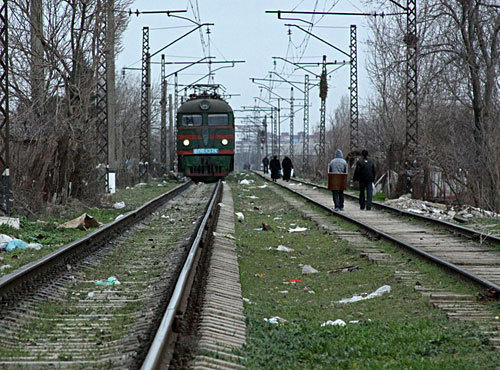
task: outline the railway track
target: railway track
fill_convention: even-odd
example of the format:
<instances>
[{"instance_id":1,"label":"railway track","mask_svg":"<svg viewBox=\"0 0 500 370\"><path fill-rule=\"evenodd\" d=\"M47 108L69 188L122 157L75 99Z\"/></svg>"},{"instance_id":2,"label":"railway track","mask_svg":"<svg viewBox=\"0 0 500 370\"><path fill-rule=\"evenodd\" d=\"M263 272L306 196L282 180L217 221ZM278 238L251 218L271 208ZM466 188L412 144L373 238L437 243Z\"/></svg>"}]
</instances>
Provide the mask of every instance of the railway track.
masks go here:
<instances>
[{"instance_id":1,"label":"railway track","mask_svg":"<svg viewBox=\"0 0 500 370\"><path fill-rule=\"evenodd\" d=\"M492 298L498 300L498 274L500 267L498 263L500 252L495 240L483 241L477 231L479 242L474 241L474 230L468 230L464 234L458 231L450 232L450 224L445 229L431 219L428 225L413 220L410 213L402 218L400 210L378 210L374 207L368 212L359 210L359 204L356 196L345 200L345 212L334 212L331 192L315 184L294 181L287 183L272 183L291 191L283 193L278 187L272 186L270 190L283 197L285 201L298 210L306 217L314 221L321 227L344 240L362 256L375 263L394 266L394 277L427 298L428 304L444 311L450 320L474 322L494 349L500 350L500 316L498 312L498 306L489 304ZM426 258L430 256L432 261L483 287L483 293L469 294L443 289L439 282L434 282L420 271L405 268L405 261L399 256L394 256L378 246L376 242L381 238L386 239ZM356 231L347 231L317 211L315 207L319 207L357 225L369 233L364 234ZM304 200L313 207L304 207ZM256 174L271 182L270 179L258 173Z\"/></svg>"},{"instance_id":2,"label":"railway track","mask_svg":"<svg viewBox=\"0 0 500 370\"><path fill-rule=\"evenodd\" d=\"M48 366L104 368L110 367L139 368L146 357L143 368L150 368L169 361L175 339L173 324L182 319L179 315L185 308L194 278L193 273L200 257L201 246L210 240L211 228L215 223L222 186L220 182L216 186L204 184L185 184L149 202L139 209L83 238L25 267L3 277L0 281L0 333L0 367L44 367Z\"/></svg>"},{"instance_id":3,"label":"railway track","mask_svg":"<svg viewBox=\"0 0 500 370\"><path fill-rule=\"evenodd\" d=\"M487 290L489 295L498 298L500 293L500 238L457 225L404 211L378 203L373 204L372 210L368 211L360 210L357 197L346 194L345 205L345 211L337 212L333 210L333 203L331 192L324 186L303 181L294 181L287 183L281 181L277 184L283 187L312 203L340 217L381 238L388 240L453 271L464 277L481 285ZM269 178L256 172L260 176L269 181Z\"/></svg>"}]
</instances>

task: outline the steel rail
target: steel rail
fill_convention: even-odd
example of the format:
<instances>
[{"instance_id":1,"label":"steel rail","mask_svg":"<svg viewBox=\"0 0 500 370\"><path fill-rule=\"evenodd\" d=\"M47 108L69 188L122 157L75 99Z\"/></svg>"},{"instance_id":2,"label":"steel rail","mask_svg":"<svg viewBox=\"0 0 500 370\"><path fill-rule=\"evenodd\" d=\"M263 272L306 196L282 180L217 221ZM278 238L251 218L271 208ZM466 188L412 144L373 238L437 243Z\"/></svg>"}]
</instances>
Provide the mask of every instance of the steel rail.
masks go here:
<instances>
[{"instance_id":1,"label":"steel rail","mask_svg":"<svg viewBox=\"0 0 500 370\"><path fill-rule=\"evenodd\" d=\"M187 292L186 289L188 282L191 277L194 268L196 268L196 255L198 254L201 241L209 220L213 212L222 192L222 182L219 180L214 190L213 194L202 221L199 226L196 236L191 245L190 250L179 276L171 298L149 350L141 367L142 370L146 370L155 369L160 367L164 351L168 342L172 336L172 327L179 307Z\"/></svg>"},{"instance_id":2,"label":"steel rail","mask_svg":"<svg viewBox=\"0 0 500 370\"><path fill-rule=\"evenodd\" d=\"M317 202L309 197L297 191L284 186L276 182L275 184L287 190L296 195L305 199L309 202L347 221L356 225L369 232L373 233L377 236L404 247L418 255L430 260L451 270L471 280L488 289L493 289L497 292L500 292L500 285L497 284L491 281L480 277L475 274L456 265L426 252L410 244L392 236L373 227L365 224L340 212L337 212L327 206ZM268 181L270 180L256 171L253 172ZM298 181L310 185L318 186L318 184L309 183L302 181ZM410 216L414 216L413 214L406 212L404 213ZM327 187L320 185L320 187L324 189ZM435 220L428 218L432 221L438 221L440 220ZM475 230L469 229L467 229L473 231Z\"/></svg>"},{"instance_id":3,"label":"steel rail","mask_svg":"<svg viewBox=\"0 0 500 370\"><path fill-rule=\"evenodd\" d=\"M119 219L102 226L96 230L81 238L68 244L36 261L28 264L0 278L0 302L2 302L8 294L25 283L33 280L45 272L65 265L65 261L77 255L85 254L85 252L96 244L106 242L115 234L119 233L128 226L142 219L151 213L155 209L184 191L193 183L189 181L149 201L135 210L129 212Z\"/></svg>"}]
</instances>

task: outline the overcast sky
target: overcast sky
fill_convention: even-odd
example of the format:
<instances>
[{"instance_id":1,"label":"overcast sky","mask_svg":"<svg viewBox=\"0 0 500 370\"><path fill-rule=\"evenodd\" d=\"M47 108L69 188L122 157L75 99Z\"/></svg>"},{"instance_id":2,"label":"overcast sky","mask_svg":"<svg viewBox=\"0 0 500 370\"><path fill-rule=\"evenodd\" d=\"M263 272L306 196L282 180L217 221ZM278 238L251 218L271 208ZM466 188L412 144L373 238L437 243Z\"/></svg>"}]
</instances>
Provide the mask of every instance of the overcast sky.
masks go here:
<instances>
[{"instance_id":1,"label":"overcast sky","mask_svg":"<svg viewBox=\"0 0 500 370\"><path fill-rule=\"evenodd\" d=\"M295 28L291 28L291 36L285 23L296 23L307 29L307 24L303 22L279 20L276 14L266 14L265 10L286 10L352 12L369 11L359 0L271 0L173 0L169 1L151 0L136 0L132 8L142 11L159 10L188 10L182 16L204 23L215 23L210 28L210 39L208 43L206 27L202 27L204 46L199 31L194 32L165 50L167 61L193 61L208 55L214 56L216 60L242 60L246 62L215 72L214 82L225 86L227 94L239 94L228 101L234 109L254 105L258 96L273 105L277 102L269 100L269 94L251 82L250 78L269 78L269 71L273 70L293 81L304 81L304 72L300 70L294 72L290 64L280 61L274 66L272 56L285 57L293 61L312 62L321 62L322 55L327 55L327 61L349 60L346 56ZM141 67L142 31L143 26L150 26L150 46L153 53L192 29L195 25L188 21L160 15L133 15L124 36L124 49L117 59L117 67ZM367 49L365 43L369 35L366 17L334 16L315 16L313 33L349 54L349 28L352 23L357 25L358 49L359 103L363 104L370 95L370 86L365 69L365 64ZM345 65L330 75L327 103L327 114L331 115L340 102L341 96L349 96L349 66ZM208 65L194 66L179 74L179 84L191 84L208 72ZM319 118L319 93L317 88L310 93L311 107L311 126L317 125ZM274 92L288 99L290 94L290 85L274 83ZM302 131L302 110L295 116L295 132ZM160 78L159 65L154 65L152 72L153 83L158 83ZM167 65L167 75L183 66ZM288 103L282 102L282 116L288 113ZM303 99L302 93L294 91L295 99ZM320 75L321 67L310 67ZM281 131L288 131L288 123L284 123ZM127 75L135 74L139 76L138 71L126 71ZM152 61L160 62L160 53ZM267 107L265 103L257 101L258 106ZM306 20L312 20L309 15L300 17ZM300 105L303 101L297 100L294 105ZM236 112L238 117L248 114ZM222 65L212 65L213 70ZM328 71L338 67L329 66ZM209 82L205 79L199 83Z\"/></svg>"}]
</instances>

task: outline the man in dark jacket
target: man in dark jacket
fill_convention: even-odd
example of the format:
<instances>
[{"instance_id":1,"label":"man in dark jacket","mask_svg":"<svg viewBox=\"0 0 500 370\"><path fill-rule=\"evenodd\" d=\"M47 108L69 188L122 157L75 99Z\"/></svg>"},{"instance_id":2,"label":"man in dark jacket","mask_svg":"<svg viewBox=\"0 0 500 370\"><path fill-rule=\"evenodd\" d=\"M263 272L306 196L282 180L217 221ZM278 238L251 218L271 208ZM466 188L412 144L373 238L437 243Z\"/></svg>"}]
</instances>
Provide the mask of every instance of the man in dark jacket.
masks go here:
<instances>
[{"instance_id":1,"label":"man in dark jacket","mask_svg":"<svg viewBox=\"0 0 500 370\"><path fill-rule=\"evenodd\" d=\"M267 154L263 159L262 161L263 165L263 173L266 174L268 173L269 160L267 156Z\"/></svg>"},{"instance_id":2,"label":"man in dark jacket","mask_svg":"<svg viewBox=\"0 0 500 370\"><path fill-rule=\"evenodd\" d=\"M353 181L359 181L360 194L359 199L360 209L364 210L366 206L366 210L370 210L372 204L373 186L373 182L375 179L375 168L373 160L368 158L368 154L367 150L363 150L362 153L363 158L359 159L356 164L355 172L353 177ZM365 200L365 190L366 192L366 203Z\"/></svg>"},{"instance_id":3,"label":"man in dark jacket","mask_svg":"<svg viewBox=\"0 0 500 370\"><path fill-rule=\"evenodd\" d=\"M271 177L274 182L280 177L279 172L281 169L280 161L278 160L276 155L274 155L270 162Z\"/></svg>"},{"instance_id":4,"label":"man in dark jacket","mask_svg":"<svg viewBox=\"0 0 500 370\"><path fill-rule=\"evenodd\" d=\"M291 172L293 168L293 165L291 159L287 156L285 156L282 162L283 174L283 180L288 181L289 181L291 176Z\"/></svg>"},{"instance_id":5,"label":"man in dark jacket","mask_svg":"<svg viewBox=\"0 0 500 370\"><path fill-rule=\"evenodd\" d=\"M341 150L337 149L335 153L335 158L330 162L329 167L329 173L347 173L347 162L343 158L343 154ZM344 211L344 190L332 190L333 198L334 203L336 211Z\"/></svg>"}]
</instances>

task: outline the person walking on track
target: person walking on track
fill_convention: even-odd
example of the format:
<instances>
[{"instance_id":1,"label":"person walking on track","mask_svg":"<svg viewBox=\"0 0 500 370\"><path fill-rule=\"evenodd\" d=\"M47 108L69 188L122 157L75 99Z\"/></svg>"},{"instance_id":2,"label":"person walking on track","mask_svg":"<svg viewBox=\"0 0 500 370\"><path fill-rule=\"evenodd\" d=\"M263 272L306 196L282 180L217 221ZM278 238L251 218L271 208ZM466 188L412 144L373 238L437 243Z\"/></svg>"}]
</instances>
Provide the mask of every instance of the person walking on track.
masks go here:
<instances>
[{"instance_id":1,"label":"person walking on track","mask_svg":"<svg viewBox=\"0 0 500 370\"><path fill-rule=\"evenodd\" d=\"M360 209L363 210L366 208L366 210L370 210L372 205L373 187L373 182L375 179L375 168L374 163L372 159L368 158L368 151L363 149L362 154L363 158L359 159L356 164L355 173L354 171L353 181L359 181L359 188L360 192L359 199ZM365 190L366 192L366 198L365 195Z\"/></svg>"},{"instance_id":2,"label":"person walking on track","mask_svg":"<svg viewBox=\"0 0 500 370\"><path fill-rule=\"evenodd\" d=\"M268 173L269 160L267 156L267 154L263 159L262 161L263 165L263 173L266 174Z\"/></svg>"},{"instance_id":3,"label":"person walking on track","mask_svg":"<svg viewBox=\"0 0 500 370\"><path fill-rule=\"evenodd\" d=\"M279 172L281 169L280 161L278 160L276 155L274 155L270 162L271 177L274 182L280 177Z\"/></svg>"},{"instance_id":4,"label":"person walking on track","mask_svg":"<svg viewBox=\"0 0 500 370\"><path fill-rule=\"evenodd\" d=\"M282 162L283 174L283 180L288 181L289 181L291 176L291 172L293 168L293 165L291 160L286 154Z\"/></svg>"},{"instance_id":5,"label":"person walking on track","mask_svg":"<svg viewBox=\"0 0 500 370\"><path fill-rule=\"evenodd\" d=\"M337 149L335 153L334 159L330 162L329 167L329 173L343 173L341 174L347 173L347 162L343 158L343 154L341 150ZM336 211L344 211L344 190L332 190L334 206Z\"/></svg>"}]
</instances>

